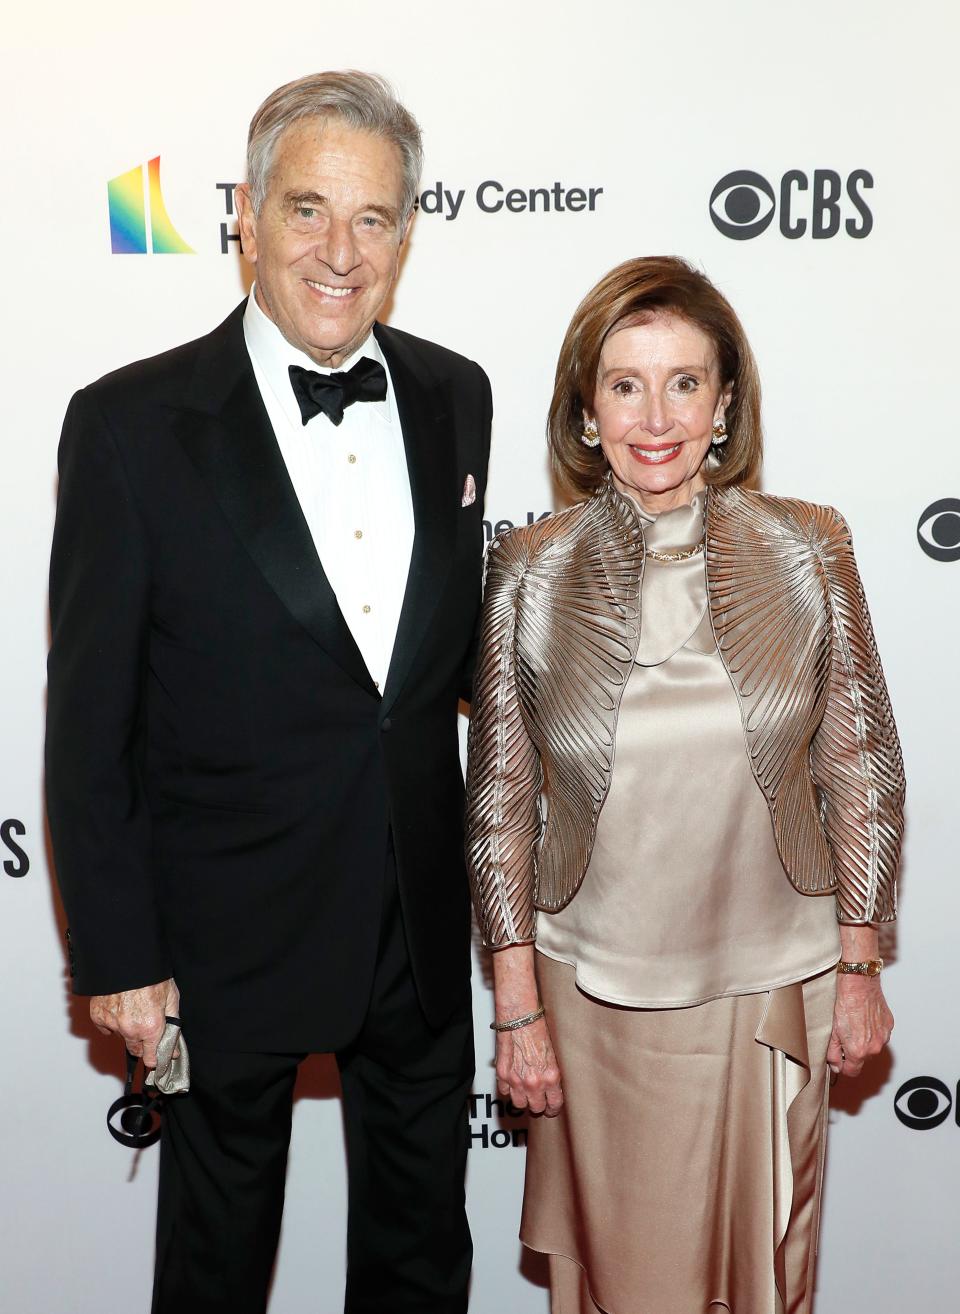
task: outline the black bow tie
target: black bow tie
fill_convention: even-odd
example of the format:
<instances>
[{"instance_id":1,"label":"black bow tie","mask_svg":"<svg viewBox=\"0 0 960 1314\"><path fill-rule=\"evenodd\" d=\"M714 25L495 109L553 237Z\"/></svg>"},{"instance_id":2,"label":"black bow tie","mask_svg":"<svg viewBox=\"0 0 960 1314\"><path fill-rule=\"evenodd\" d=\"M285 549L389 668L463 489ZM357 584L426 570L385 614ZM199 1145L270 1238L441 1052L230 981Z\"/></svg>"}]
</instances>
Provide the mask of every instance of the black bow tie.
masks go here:
<instances>
[{"instance_id":1,"label":"black bow tie","mask_svg":"<svg viewBox=\"0 0 960 1314\"><path fill-rule=\"evenodd\" d=\"M295 365L288 366L290 381L300 409L303 426L321 412L325 413L333 424L339 426L343 419L345 409L357 401L382 401L387 395L386 373L383 364L363 356L349 371L324 374Z\"/></svg>"}]
</instances>

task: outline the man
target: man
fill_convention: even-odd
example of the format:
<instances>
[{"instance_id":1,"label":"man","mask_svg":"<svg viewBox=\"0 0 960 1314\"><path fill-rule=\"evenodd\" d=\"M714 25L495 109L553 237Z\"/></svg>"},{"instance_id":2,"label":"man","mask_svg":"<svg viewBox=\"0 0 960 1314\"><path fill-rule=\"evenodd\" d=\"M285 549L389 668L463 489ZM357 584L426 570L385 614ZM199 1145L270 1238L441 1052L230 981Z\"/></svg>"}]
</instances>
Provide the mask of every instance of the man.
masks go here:
<instances>
[{"instance_id":1,"label":"man","mask_svg":"<svg viewBox=\"0 0 960 1314\"><path fill-rule=\"evenodd\" d=\"M92 1020L153 1066L165 1016L180 1016L191 1062L191 1093L168 1100L162 1144L154 1312L263 1311L279 1232L296 1065L308 1052L335 1052L342 1078L349 1175L347 1311L464 1311L471 1245L464 1212L465 1104L473 1069L469 992L469 915L461 836L462 793L455 711L467 677L481 588L482 508L492 415L488 381L472 361L375 322L392 288L414 208L421 158L418 126L378 78L328 72L279 88L253 117L248 146L248 183L237 191L243 251L257 272L253 294L208 336L104 378L73 397L61 437L59 506L52 558L47 772L50 820L70 934L75 990L92 995Z\"/></svg>"}]
</instances>

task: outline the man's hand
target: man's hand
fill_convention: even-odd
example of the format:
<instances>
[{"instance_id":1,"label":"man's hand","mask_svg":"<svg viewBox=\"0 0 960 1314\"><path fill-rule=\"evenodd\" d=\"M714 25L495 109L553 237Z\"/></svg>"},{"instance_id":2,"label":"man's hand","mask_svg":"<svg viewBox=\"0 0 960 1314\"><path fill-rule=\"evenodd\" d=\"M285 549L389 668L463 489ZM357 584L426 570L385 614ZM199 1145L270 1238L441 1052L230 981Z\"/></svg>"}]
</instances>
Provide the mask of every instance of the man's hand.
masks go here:
<instances>
[{"instance_id":1,"label":"man's hand","mask_svg":"<svg viewBox=\"0 0 960 1314\"><path fill-rule=\"evenodd\" d=\"M120 1036L131 1054L143 1060L146 1069L156 1068L158 1043L164 1031L166 1015L179 1016L179 994L174 980L170 979L156 984L115 994L91 997L90 1016L99 1031L105 1035L115 1034Z\"/></svg>"}]
</instances>

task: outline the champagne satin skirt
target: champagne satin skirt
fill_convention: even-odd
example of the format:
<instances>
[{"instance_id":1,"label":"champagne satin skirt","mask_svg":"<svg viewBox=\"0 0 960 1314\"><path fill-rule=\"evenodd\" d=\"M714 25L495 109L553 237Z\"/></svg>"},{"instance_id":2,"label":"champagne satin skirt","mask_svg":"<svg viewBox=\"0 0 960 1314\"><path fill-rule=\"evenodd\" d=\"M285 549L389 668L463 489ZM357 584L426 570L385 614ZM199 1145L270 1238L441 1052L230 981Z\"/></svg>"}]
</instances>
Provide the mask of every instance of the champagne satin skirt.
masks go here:
<instances>
[{"instance_id":1,"label":"champagne satin skirt","mask_svg":"<svg viewBox=\"0 0 960 1314\"><path fill-rule=\"evenodd\" d=\"M576 988L574 968L537 953L537 971L563 1078L566 1106L556 1119L531 1119L521 1233L523 1244L551 1256L551 1314L809 1314L812 1304L828 1099L826 1057L837 981L833 969L795 985L676 1010L640 1010L601 1003Z\"/></svg>"}]
</instances>

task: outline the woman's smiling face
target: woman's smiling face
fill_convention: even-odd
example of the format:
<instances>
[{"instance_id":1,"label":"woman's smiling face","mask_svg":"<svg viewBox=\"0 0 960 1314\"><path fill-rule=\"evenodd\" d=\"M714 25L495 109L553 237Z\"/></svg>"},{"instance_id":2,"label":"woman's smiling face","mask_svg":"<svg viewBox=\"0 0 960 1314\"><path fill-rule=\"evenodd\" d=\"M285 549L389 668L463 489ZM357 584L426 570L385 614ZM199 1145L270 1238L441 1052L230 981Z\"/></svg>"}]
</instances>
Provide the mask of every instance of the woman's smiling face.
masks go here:
<instances>
[{"instance_id":1,"label":"woman's smiling face","mask_svg":"<svg viewBox=\"0 0 960 1314\"><path fill-rule=\"evenodd\" d=\"M731 396L731 386L722 383L714 344L703 330L672 312L655 312L644 322L617 329L608 336L602 350L592 408L585 408L584 419L596 421L601 445L619 491L635 498L645 510L655 514L689 502L704 486L701 470L712 442L714 424L723 418Z\"/></svg>"}]
</instances>

